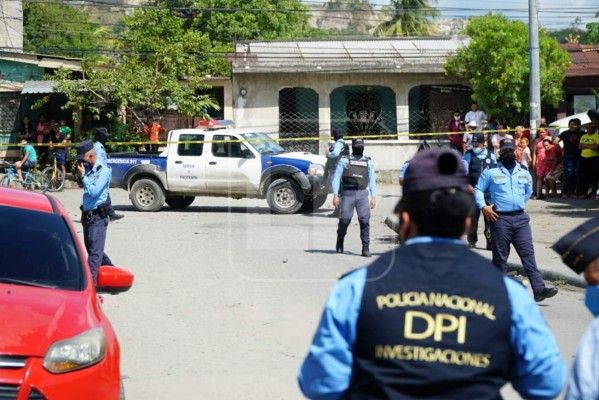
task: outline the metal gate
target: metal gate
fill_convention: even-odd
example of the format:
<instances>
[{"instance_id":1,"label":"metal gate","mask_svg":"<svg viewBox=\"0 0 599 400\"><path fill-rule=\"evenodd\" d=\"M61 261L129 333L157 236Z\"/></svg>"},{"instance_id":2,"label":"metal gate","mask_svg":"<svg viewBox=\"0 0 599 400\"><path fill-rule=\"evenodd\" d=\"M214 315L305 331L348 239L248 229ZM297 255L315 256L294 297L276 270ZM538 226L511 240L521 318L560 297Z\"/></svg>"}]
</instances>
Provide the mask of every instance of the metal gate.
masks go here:
<instances>
[{"instance_id":1,"label":"metal gate","mask_svg":"<svg viewBox=\"0 0 599 400\"><path fill-rule=\"evenodd\" d=\"M293 138L312 137L318 138L319 132L318 95L314 90L306 88L286 88L279 91L279 137L283 139ZM318 140L284 140L280 142L282 147L289 151L303 151L318 154L319 150Z\"/></svg>"},{"instance_id":2,"label":"metal gate","mask_svg":"<svg viewBox=\"0 0 599 400\"><path fill-rule=\"evenodd\" d=\"M408 94L409 104L409 133L446 132L448 124L452 116L454 111L459 110L464 114L468 111L471 101L472 90L468 87L459 85L448 85L444 86L436 85L423 85L412 88ZM410 135L410 139L446 139L447 135L439 134L441 135Z\"/></svg>"},{"instance_id":3,"label":"metal gate","mask_svg":"<svg viewBox=\"0 0 599 400\"><path fill-rule=\"evenodd\" d=\"M9 95L4 95L0 96L0 154L1 158L4 158L8 149L4 144L15 142L17 137L15 133L17 130L17 118L20 100L20 94L11 94Z\"/></svg>"}]
</instances>

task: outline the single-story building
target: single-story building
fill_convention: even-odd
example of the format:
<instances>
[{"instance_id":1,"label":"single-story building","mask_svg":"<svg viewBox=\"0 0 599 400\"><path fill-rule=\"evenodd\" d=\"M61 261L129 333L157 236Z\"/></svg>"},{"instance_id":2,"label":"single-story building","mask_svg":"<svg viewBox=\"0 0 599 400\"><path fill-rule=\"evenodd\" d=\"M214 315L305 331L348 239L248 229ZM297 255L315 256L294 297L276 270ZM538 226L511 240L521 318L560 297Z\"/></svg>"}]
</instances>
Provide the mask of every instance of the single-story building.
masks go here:
<instances>
[{"instance_id":1,"label":"single-story building","mask_svg":"<svg viewBox=\"0 0 599 400\"><path fill-rule=\"evenodd\" d=\"M592 108L599 108L596 92L599 92L599 45L584 45L577 43L566 43L559 46L569 52L572 63L565 73L565 78L563 86L564 94L564 100L558 108L557 119L582 112Z\"/></svg>"}]
</instances>

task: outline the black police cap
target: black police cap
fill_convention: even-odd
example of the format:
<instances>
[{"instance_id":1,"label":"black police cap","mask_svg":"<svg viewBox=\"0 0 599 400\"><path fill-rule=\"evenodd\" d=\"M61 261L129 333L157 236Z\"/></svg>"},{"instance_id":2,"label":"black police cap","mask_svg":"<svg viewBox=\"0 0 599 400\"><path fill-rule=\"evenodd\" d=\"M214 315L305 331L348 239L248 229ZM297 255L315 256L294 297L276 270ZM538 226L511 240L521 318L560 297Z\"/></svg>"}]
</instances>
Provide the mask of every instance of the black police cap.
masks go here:
<instances>
[{"instance_id":1,"label":"black police cap","mask_svg":"<svg viewBox=\"0 0 599 400\"><path fill-rule=\"evenodd\" d=\"M599 217L595 217L579 226L558 240L551 248L561 256L563 262L575 272L580 274L594 260L599 257Z\"/></svg>"},{"instance_id":2,"label":"black police cap","mask_svg":"<svg viewBox=\"0 0 599 400\"><path fill-rule=\"evenodd\" d=\"M507 138L500 141L500 150L507 149L511 149L515 150L516 148L516 146L514 140L509 138Z\"/></svg>"},{"instance_id":3,"label":"black police cap","mask_svg":"<svg viewBox=\"0 0 599 400\"><path fill-rule=\"evenodd\" d=\"M102 136L107 137L111 135L105 127L100 127L95 130L96 137L97 136Z\"/></svg>"},{"instance_id":4,"label":"black police cap","mask_svg":"<svg viewBox=\"0 0 599 400\"><path fill-rule=\"evenodd\" d=\"M77 157L77 161L82 161L83 158L86 153L93 149L93 144L91 140L86 140L76 145Z\"/></svg>"},{"instance_id":5,"label":"black police cap","mask_svg":"<svg viewBox=\"0 0 599 400\"><path fill-rule=\"evenodd\" d=\"M455 188L463 190L467 190L469 180L462 160L458 153L452 150L446 149L429 149L417 153L411 160L404 177L403 192L405 194L413 192L417 192L434 190L446 188Z\"/></svg>"}]
</instances>

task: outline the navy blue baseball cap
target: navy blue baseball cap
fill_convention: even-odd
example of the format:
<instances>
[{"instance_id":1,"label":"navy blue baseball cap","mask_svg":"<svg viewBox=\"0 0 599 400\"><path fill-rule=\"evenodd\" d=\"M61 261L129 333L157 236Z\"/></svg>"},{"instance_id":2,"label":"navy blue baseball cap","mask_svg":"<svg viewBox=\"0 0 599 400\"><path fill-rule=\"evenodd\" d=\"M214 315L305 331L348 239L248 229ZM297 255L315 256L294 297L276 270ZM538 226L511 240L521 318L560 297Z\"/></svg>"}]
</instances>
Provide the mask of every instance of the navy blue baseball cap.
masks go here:
<instances>
[{"instance_id":1,"label":"navy blue baseball cap","mask_svg":"<svg viewBox=\"0 0 599 400\"><path fill-rule=\"evenodd\" d=\"M561 256L563 262L575 272L580 273L593 261L599 257L599 224L599 217L595 217L572 230L556 242L551 248Z\"/></svg>"},{"instance_id":2,"label":"navy blue baseball cap","mask_svg":"<svg viewBox=\"0 0 599 400\"><path fill-rule=\"evenodd\" d=\"M473 135L471 140L471 144L479 144L484 143L484 135L481 133L477 133Z\"/></svg>"},{"instance_id":3,"label":"navy blue baseball cap","mask_svg":"<svg viewBox=\"0 0 599 400\"><path fill-rule=\"evenodd\" d=\"M352 147L364 146L364 140L362 139L353 139L352 142Z\"/></svg>"},{"instance_id":4,"label":"navy blue baseball cap","mask_svg":"<svg viewBox=\"0 0 599 400\"><path fill-rule=\"evenodd\" d=\"M462 190L467 190L469 182L463 161L457 152L453 150L440 148L438 149L430 149L419 152L410 160L410 164L405 173L403 188L403 194L415 192L428 191L446 188L456 188Z\"/></svg>"},{"instance_id":5,"label":"navy blue baseball cap","mask_svg":"<svg viewBox=\"0 0 599 400\"><path fill-rule=\"evenodd\" d=\"M107 137L111 135L105 127L100 127L96 129L95 132L96 135L101 135Z\"/></svg>"},{"instance_id":6,"label":"navy blue baseball cap","mask_svg":"<svg viewBox=\"0 0 599 400\"><path fill-rule=\"evenodd\" d=\"M86 153L93 149L93 144L91 140L86 140L76 145L77 157L76 157L78 161L82 161L82 160Z\"/></svg>"},{"instance_id":7,"label":"navy blue baseball cap","mask_svg":"<svg viewBox=\"0 0 599 400\"><path fill-rule=\"evenodd\" d=\"M507 138L500 141L500 150L506 149L510 149L515 150L516 148L516 146L514 140L509 138Z\"/></svg>"}]
</instances>

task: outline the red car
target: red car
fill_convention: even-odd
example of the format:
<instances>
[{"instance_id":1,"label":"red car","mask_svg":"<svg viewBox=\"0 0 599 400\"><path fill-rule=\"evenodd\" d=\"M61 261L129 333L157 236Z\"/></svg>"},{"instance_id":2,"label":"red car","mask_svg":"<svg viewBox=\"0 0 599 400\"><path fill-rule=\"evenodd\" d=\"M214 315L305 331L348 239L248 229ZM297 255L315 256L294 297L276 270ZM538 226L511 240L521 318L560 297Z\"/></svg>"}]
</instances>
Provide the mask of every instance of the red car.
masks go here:
<instances>
[{"instance_id":1,"label":"red car","mask_svg":"<svg viewBox=\"0 0 599 400\"><path fill-rule=\"evenodd\" d=\"M120 348L112 326L103 311L98 293L117 293L129 290L133 282L133 274L111 265L99 267L98 286L94 287L85 249L78 237L73 224L61 203L51 196L0 187L0 399L32 400L37 399L106 400L124 398L120 372Z\"/></svg>"}]
</instances>

